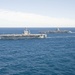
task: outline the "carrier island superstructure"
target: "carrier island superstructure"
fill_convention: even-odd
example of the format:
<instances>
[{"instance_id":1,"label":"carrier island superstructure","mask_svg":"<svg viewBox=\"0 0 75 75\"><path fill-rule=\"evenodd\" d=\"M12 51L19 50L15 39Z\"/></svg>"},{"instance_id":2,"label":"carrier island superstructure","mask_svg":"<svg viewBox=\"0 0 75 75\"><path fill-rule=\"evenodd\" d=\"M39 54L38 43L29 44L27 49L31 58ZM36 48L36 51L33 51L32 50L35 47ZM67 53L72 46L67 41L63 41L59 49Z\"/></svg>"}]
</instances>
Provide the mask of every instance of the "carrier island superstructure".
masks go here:
<instances>
[{"instance_id":1,"label":"carrier island superstructure","mask_svg":"<svg viewBox=\"0 0 75 75\"><path fill-rule=\"evenodd\" d=\"M26 28L22 34L0 34L0 39L19 39L32 38L46 38L47 36L47 34L31 34L30 31L29 32Z\"/></svg>"}]
</instances>

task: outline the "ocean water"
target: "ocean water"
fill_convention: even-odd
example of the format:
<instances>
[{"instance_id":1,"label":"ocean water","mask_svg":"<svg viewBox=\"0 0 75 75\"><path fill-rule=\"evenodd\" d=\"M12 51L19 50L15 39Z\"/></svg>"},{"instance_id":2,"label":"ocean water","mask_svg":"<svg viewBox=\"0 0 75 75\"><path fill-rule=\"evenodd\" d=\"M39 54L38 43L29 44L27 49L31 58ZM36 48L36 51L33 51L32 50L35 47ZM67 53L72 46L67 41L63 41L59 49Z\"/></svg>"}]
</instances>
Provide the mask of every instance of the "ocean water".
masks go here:
<instances>
[{"instance_id":1,"label":"ocean water","mask_svg":"<svg viewBox=\"0 0 75 75\"><path fill-rule=\"evenodd\" d=\"M22 40L23 39L17 40L0 40L0 75L75 75L75 33L70 33L66 34L68 33L58 34L58 33L56 34L48 34L48 38L44 39L36 39L38 38L32 39L24 39ZM0 34L3 33L1 34L12 33L22 33L24 29L25 28L0 28ZM32 32L30 33L38 33L39 31L48 30L52 30L55 28L30 28L28 29ZM60 28L63 30L70 30L74 32L75 32L75 28Z\"/></svg>"}]
</instances>

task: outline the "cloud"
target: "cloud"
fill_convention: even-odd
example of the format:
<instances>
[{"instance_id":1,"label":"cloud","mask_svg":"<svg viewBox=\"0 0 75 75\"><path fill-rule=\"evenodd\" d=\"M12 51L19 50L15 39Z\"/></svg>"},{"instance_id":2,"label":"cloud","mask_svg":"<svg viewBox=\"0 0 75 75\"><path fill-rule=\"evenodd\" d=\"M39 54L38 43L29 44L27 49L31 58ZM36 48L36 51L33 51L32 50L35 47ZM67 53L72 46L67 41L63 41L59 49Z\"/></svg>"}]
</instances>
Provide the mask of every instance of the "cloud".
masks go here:
<instances>
[{"instance_id":1,"label":"cloud","mask_svg":"<svg viewBox=\"0 0 75 75\"><path fill-rule=\"evenodd\" d=\"M28 13L21 12L9 11L0 9L0 27L75 27L75 20L68 19L62 18L56 18L45 16L40 15L36 14Z\"/></svg>"}]
</instances>

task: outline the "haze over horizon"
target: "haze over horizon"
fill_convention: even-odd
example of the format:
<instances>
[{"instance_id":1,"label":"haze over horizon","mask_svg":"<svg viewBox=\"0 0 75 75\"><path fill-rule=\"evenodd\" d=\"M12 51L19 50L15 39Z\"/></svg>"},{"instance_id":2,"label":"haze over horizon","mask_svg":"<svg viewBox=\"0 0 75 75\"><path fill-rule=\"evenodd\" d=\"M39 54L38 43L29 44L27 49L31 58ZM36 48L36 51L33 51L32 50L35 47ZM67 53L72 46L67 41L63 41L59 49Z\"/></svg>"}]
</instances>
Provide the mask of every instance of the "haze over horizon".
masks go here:
<instances>
[{"instance_id":1,"label":"haze over horizon","mask_svg":"<svg viewBox=\"0 0 75 75\"><path fill-rule=\"evenodd\" d=\"M75 7L74 9L75 5L75 0L0 0L0 27L75 27Z\"/></svg>"}]
</instances>

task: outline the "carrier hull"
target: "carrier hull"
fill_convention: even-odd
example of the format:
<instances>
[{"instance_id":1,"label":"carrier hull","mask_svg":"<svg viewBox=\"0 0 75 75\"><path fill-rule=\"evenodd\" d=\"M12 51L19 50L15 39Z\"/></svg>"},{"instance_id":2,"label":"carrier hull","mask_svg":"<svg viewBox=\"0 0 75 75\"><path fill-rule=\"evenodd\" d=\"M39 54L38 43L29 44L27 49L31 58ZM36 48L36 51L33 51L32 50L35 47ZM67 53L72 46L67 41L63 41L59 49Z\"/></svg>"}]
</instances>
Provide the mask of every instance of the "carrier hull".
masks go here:
<instances>
[{"instance_id":1,"label":"carrier hull","mask_svg":"<svg viewBox=\"0 0 75 75\"><path fill-rule=\"evenodd\" d=\"M0 37L0 39L19 39L32 38L46 38L48 36L45 34L1 34Z\"/></svg>"}]
</instances>

